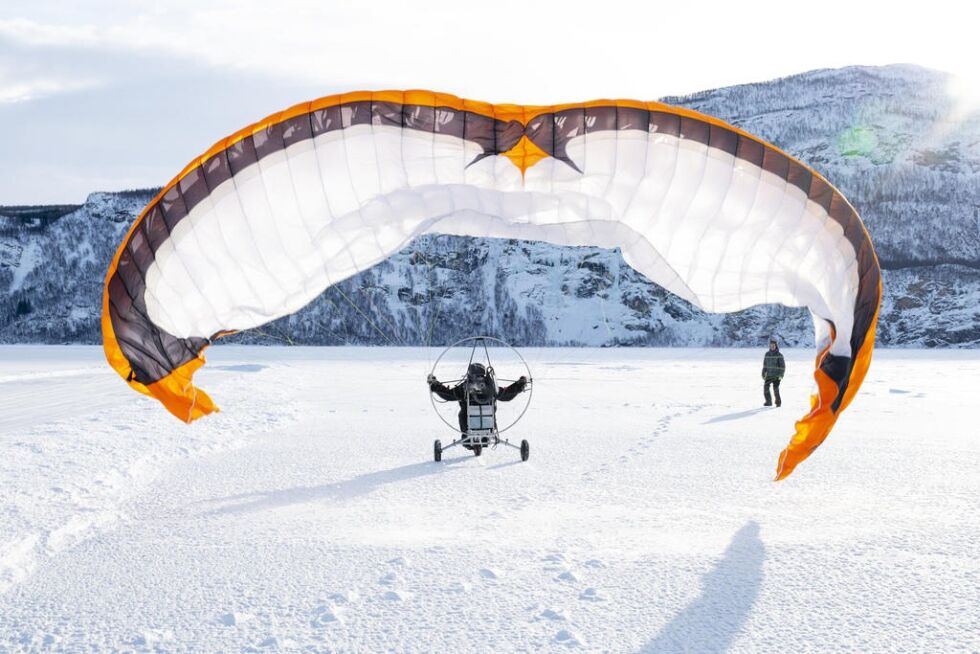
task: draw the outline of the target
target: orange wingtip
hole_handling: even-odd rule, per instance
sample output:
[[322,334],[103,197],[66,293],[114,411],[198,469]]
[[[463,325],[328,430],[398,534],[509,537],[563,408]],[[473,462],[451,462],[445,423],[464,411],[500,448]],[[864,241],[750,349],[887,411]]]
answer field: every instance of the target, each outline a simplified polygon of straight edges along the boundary
[[146,385],[147,392],[160,401],[170,413],[187,423],[219,410],[207,393],[192,384],[192,374],[205,363],[204,356],[200,356],[184,364],[159,381]]
[[[195,358],[178,367],[163,378],[150,384],[144,384],[132,378],[130,364],[121,349],[115,335],[108,309],[108,285],[106,284],[102,317],[103,345],[108,363],[127,383],[133,389],[141,393],[155,398],[161,402],[170,413],[187,423],[219,410],[207,393],[195,387],[192,382],[192,376],[206,361],[203,355],[203,348]],[[120,258],[117,251],[116,262]]]
[[[837,387],[822,370],[815,374],[821,387],[819,395],[812,396],[811,401],[813,408],[809,414],[795,424],[796,430],[787,447],[780,453],[775,480],[779,481],[789,476],[800,462],[809,457],[812,452],[824,442],[837,420],[837,415],[831,409],[830,405],[837,393]],[[823,388],[820,380],[821,376],[831,388]]]
[[852,366],[846,391],[836,412],[832,408],[832,403],[836,400],[839,389],[830,377],[820,369],[820,364],[829,347],[817,357],[817,368],[814,374],[819,392],[811,397],[811,412],[795,424],[796,431],[789,443],[779,456],[775,480],[779,481],[789,476],[798,464],[804,460],[824,442],[835,424],[840,413],[848,406],[862,384],[869,369],[875,340],[876,327],[878,316],[877,311],[868,329],[865,341]]

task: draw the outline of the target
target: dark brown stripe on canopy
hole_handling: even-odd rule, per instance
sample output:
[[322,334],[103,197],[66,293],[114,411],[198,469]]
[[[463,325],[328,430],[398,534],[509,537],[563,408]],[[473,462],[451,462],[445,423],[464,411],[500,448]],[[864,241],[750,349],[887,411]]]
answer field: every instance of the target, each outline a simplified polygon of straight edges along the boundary
[[[663,134],[703,144],[760,167],[800,189],[838,223],[857,254],[860,279],[851,344],[852,356],[861,350],[877,309],[880,273],[872,248],[855,211],[830,185],[804,165],[753,138],[709,121],[665,111],[614,105],[584,106],[537,114],[524,125],[516,120],[501,120],[478,113],[448,107],[365,100],[359,100],[318,109],[267,125],[209,157],[204,163],[190,170],[154,204],[146,209],[140,225],[130,235],[108,287],[110,318],[121,348],[132,367],[134,379],[148,386],[195,357],[210,342],[204,338],[181,339],[166,333],[149,320],[144,302],[145,275],[158,248],[178,224],[215,189],[240,171],[285,148],[320,135],[358,125],[391,126],[460,138],[478,144],[483,151],[479,158],[507,153],[524,135],[546,153],[578,170],[565,151],[573,138],[601,131],[641,130],[651,134]],[[838,403],[846,388],[851,360],[826,366],[839,388]]]

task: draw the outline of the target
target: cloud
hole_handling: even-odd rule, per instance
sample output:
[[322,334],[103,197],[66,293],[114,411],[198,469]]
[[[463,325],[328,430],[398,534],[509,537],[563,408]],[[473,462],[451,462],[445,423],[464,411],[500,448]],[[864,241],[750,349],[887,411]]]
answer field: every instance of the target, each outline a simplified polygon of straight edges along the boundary
[[[89,0],[80,3],[4,0],[0,9],[0,119],[19,126],[0,150],[0,202],[80,199],[95,180],[119,179],[121,184],[159,185],[210,144],[233,130],[291,104],[345,90],[388,88],[428,88],[493,102],[548,104],[600,97],[628,97],[646,99],[774,78],[815,68],[908,61],[948,70],[973,66],[975,46],[970,21],[948,21],[947,0],[934,0],[931,12],[880,11],[849,0],[826,0],[816,11],[810,6],[793,15],[782,0],[761,0],[750,8],[733,9],[731,3],[600,3],[571,0],[498,0],[491,5],[453,0],[346,2],[238,0],[175,1]],[[29,177],[45,170],[48,180]]]
[[95,80],[61,79],[51,78],[47,79],[41,78],[22,80],[7,79],[0,77],[0,104],[32,101],[46,96],[75,91],[98,86],[99,82]]
[[96,27],[89,25],[59,25],[43,24],[32,20],[21,18],[0,20],[0,36],[23,45],[36,46],[88,46],[99,45],[100,40]]
[[[0,34],[23,45],[97,50],[178,58],[187,66],[268,76],[305,84],[341,83],[350,88],[433,88],[487,100],[545,104],[583,97],[656,97],[799,72],[799,57],[813,50],[781,46],[788,36],[733,41],[730,27],[712,24],[682,5],[659,6],[655,11],[641,5],[607,10],[588,2],[536,2],[531,8],[516,0],[499,0],[492,6],[448,0],[428,0],[424,3],[326,3],[284,0],[275,3],[241,0],[216,0],[206,3],[180,1],[163,4],[108,3],[96,14],[0,19]],[[768,25],[760,19],[757,30],[762,34]],[[779,48],[781,57],[771,57],[771,47]]]
[[957,13],[954,0],[933,0],[929,11],[882,10],[848,0],[826,0],[818,7],[790,11],[782,0],[764,0],[738,10],[726,2],[601,4],[572,0],[498,0],[491,6],[454,0],[347,2],[236,0],[137,2],[130,0],[92,0],[82,3],[39,3],[35,0],[5,0],[0,13],[0,37],[28,46],[85,49],[179,58],[187,66],[262,75],[308,84],[340,83],[352,87],[436,88],[487,100],[548,103],[595,96],[652,98],[765,79],[822,67],[910,62],[965,74],[974,65],[976,50],[970,21],[949,21]]
[[93,88],[105,83],[105,74],[96,66],[89,65],[87,55],[83,52],[73,52],[60,45],[53,46],[32,43],[24,39],[7,39],[4,30],[10,28],[6,23],[0,22],[0,104],[31,102],[41,98]]
[[219,70],[170,55],[132,51],[124,55],[104,48],[0,42],[0,122],[18,127],[5,133],[0,155],[0,204],[78,203],[92,191],[163,185],[190,160],[212,144],[238,128],[292,104],[338,88],[326,85],[311,88],[262,75]]

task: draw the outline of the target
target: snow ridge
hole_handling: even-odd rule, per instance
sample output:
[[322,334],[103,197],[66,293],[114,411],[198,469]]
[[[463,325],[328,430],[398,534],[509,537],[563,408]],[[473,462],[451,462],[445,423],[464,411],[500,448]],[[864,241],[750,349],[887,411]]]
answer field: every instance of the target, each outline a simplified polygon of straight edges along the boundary
[[[96,536],[110,531],[129,520],[127,503],[156,479],[160,471],[176,463],[241,447],[256,430],[287,427],[297,416],[288,406],[274,412],[246,411],[220,414],[217,419],[192,430],[158,412],[150,402],[134,405],[130,394],[111,371],[97,362],[101,357],[96,348],[19,348],[5,351],[11,361],[0,369],[0,391],[5,409],[0,418],[0,478],[10,483],[0,514],[0,596],[33,574],[40,565]],[[254,375],[265,366],[217,368],[211,381],[246,400]],[[287,388],[269,388],[274,403],[286,404]],[[53,461],[71,462],[59,467]]]

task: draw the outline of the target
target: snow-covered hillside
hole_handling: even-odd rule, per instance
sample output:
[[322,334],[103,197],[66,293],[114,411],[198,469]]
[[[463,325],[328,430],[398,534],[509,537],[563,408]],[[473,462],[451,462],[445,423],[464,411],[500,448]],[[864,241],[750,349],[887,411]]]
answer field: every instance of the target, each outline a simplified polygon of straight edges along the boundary
[[[789,349],[781,409],[763,409],[758,373],[763,350],[692,349],[527,349],[536,387],[528,416],[506,435],[532,443],[529,462],[502,446],[476,457],[450,449],[440,464],[432,462],[432,441],[452,435],[430,409],[424,380],[438,349],[215,347],[197,378],[224,410],[187,427],[156,402],[132,392],[105,364],[99,347],[1,346],[0,354],[0,599],[0,652],[123,652],[975,652],[980,650],[980,519],[980,440],[966,428],[978,390],[980,355],[974,351],[878,351],[864,386],[825,444],[784,482],[772,483],[777,455],[808,405],[813,351]],[[935,385],[937,370],[956,383]]]
[[[942,74],[908,66],[817,71],[770,82],[722,89],[668,101],[718,116],[765,138],[817,168],[835,183],[861,212],[876,245],[884,270],[885,298],[878,335],[883,345],[980,347],[980,113],[963,118]],[[419,240],[388,261],[332,289],[297,314],[235,338],[241,341],[323,344],[439,344],[478,332],[504,335],[518,344],[553,345],[757,345],[773,333],[789,344],[806,345],[812,343],[810,320],[803,311],[771,306],[732,315],[707,315],[652,285],[625,265],[618,253],[592,248],[557,248],[546,244],[430,236]],[[54,220],[32,220],[24,211],[0,220],[0,342],[98,342],[102,280],[115,246],[149,197],[149,193],[94,194],[82,208]]]

